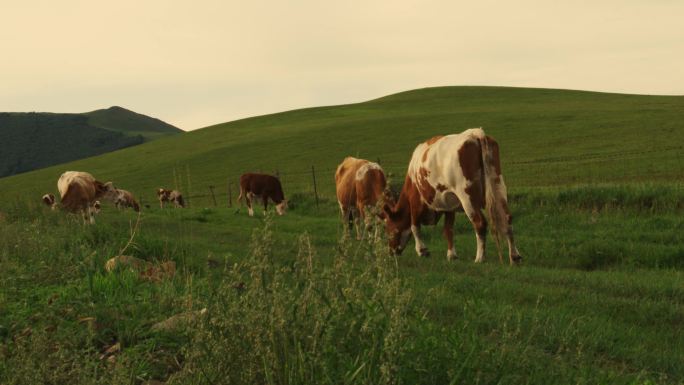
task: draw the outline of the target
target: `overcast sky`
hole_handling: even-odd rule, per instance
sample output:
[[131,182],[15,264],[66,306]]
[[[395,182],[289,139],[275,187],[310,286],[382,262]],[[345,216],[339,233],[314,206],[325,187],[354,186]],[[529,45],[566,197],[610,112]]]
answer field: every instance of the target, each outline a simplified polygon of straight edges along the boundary
[[82,112],[118,105],[159,118],[187,130],[255,115],[303,107],[358,102],[409,89],[447,85],[494,85],[563,88],[646,94],[684,94],[684,0],[554,1],[348,1],[298,0],[254,1],[44,0],[0,0],[0,111]]

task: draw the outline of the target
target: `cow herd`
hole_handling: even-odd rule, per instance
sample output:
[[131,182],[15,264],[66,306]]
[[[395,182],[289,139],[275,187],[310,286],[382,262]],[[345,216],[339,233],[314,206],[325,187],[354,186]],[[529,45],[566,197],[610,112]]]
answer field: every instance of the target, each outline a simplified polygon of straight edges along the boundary
[[[457,258],[453,242],[453,227],[456,212],[464,212],[474,228],[477,242],[475,262],[482,262],[485,256],[486,234],[489,226],[501,258],[501,241],[506,239],[510,264],[519,263],[522,259],[515,245],[512,227],[512,218],[507,203],[507,192],[501,171],[498,143],[479,127],[456,134],[434,137],[418,145],[412,155],[400,194],[396,197],[389,190],[385,173],[379,164],[362,159],[347,156],[337,168],[335,174],[336,194],[343,222],[349,233],[355,226],[357,239],[361,238],[379,223],[384,223],[391,251],[400,255],[412,234],[418,256],[428,256],[430,252],[420,236],[420,225],[435,225],[444,216],[443,234],[447,242],[447,259],[451,260]],[[60,207],[71,212],[81,212],[87,222],[94,223],[94,214],[99,211],[99,198],[111,201],[119,209],[130,207],[139,212],[140,206],[131,193],[114,187],[112,182],[102,183],[86,172],[66,171],[57,182],[61,201],[58,206],[52,194],[43,195],[43,202],[53,208]],[[241,176],[239,202],[244,199],[250,216],[254,216],[253,201],[261,202],[266,212],[269,200],[273,202],[279,215],[283,215],[288,207],[279,179],[271,175],[248,173]],[[180,191],[159,188],[157,194],[161,209],[167,202],[178,208],[186,207]]]

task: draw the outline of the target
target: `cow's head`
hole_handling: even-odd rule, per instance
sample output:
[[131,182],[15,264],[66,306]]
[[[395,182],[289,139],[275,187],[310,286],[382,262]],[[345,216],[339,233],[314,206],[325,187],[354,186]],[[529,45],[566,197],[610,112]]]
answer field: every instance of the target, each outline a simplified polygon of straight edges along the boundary
[[287,200],[284,199],[284,200],[277,204],[276,205],[276,211],[278,214],[279,215],[284,215],[288,207]]
[[96,200],[91,206],[91,212],[97,214],[99,214],[101,210],[101,205],[99,200]]
[[55,198],[53,194],[46,194],[42,196],[42,200],[47,206],[52,207],[54,206],[55,202]]
[[96,186],[98,194],[97,195],[105,198],[111,200],[115,199],[116,193],[117,195],[117,190],[114,186],[112,182],[111,181],[103,184],[98,182]]
[[411,232],[410,225],[410,220],[408,220],[402,212],[396,210],[391,206],[385,202],[383,208],[381,217],[384,219],[385,225],[390,251],[392,254],[401,255],[407,243]]

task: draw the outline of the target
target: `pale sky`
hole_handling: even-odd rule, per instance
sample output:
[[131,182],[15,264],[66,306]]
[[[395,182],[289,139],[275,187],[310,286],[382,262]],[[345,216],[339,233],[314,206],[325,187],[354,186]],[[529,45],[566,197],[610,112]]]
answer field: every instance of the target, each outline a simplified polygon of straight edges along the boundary
[[358,102],[409,89],[448,85],[489,85],[562,88],[645,94],[684,94],[684,0],[565,1],[392,1],[297,0],[279,1],[71,0],[0,0],[0,111],[83,112],[118,105],[164,120],[187,131],[236,119],[297,108]]

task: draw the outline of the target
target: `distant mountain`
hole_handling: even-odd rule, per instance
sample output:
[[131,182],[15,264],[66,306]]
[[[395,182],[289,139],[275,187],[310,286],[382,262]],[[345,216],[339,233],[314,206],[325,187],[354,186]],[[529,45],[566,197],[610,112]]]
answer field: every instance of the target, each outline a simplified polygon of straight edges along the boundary
[[114,106],[107,109],[97,110],[83,114],[88,116],[90,125],[102,128],[125,133],[131,135],[141,135],[147,139],[158,138],[156,137],[183,132],[180,129],[158,119],[134,112],[118,106]]
[[121,107],[115,106],[86,113],[40,113],[34,112],[26,113],[0,112],[0,177],[7,176],[101,154],[136,145],[165,136],[184,132],[176,127],[157,119],[131,111]]

